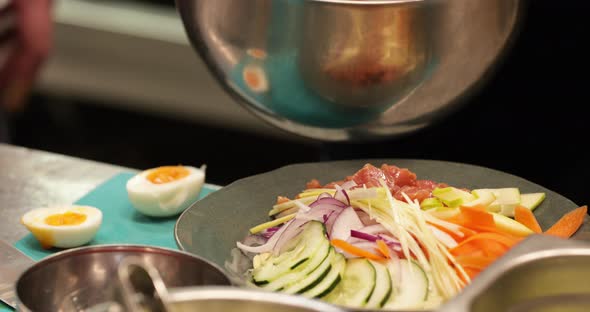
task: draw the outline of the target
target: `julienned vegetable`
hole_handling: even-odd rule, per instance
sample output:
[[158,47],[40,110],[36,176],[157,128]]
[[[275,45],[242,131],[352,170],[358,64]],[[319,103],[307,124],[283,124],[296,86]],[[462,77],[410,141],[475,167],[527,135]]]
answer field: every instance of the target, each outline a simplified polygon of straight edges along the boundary
[[[384,165],[380,169],[367,165],[346,181],[324,187],[314,180],[316,188],[304,190],[293,201],[281,196],[268,214],[273,220],[251,228],[250,232],[267,240],[260,246],[248,246],[238,242],[238,246],[242,251],[253,255],[253,266],[248,277],[256,287],[321,299],[333,303],[354,308],[413,309],[432,309],[454,296],[478,274],[525,237],[541,230],[532,211],[544,197],[543,193],[521,194],[516,188],[467,190],[423,180],[416,180],[416,175],[405,169]],[[567,214],[545,233],[562,237],[570,237],[583,223],[586,206]],[[515,215],[514,220],[506,215]]]

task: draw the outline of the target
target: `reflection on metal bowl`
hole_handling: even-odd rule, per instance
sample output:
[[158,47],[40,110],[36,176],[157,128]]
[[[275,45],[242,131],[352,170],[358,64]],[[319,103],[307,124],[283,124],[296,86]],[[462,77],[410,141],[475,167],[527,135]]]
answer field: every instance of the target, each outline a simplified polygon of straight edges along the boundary
[[164,282],[169,287],[183,287],[203,285],[230,285],[229,281],[218,267],[196,256],[182,252],[158,247],[123,245],[103,245],[97,246],[83,247],[60,252],[37,263],[22,274],[15,287],[19,303],[17,308],[21,311],[84,311],[92,309],[99,311],[104,308],[125,306],[121,296],[120,286],[116,279],[119,263],[126,257],[138,257],[158,269],[162,274]]
[[427,126],[457,106],[457,100],[469,90],[493,67],[516,28],[521,6],[519,0],[497,0],[481,1],[459,0],[385,0],[362,1],[342,0],[215,0],[177,0],[177,6],[192,43],[224,87],[251,111],[271,124],[302,136],[331,141],[360,140],[404,134]]

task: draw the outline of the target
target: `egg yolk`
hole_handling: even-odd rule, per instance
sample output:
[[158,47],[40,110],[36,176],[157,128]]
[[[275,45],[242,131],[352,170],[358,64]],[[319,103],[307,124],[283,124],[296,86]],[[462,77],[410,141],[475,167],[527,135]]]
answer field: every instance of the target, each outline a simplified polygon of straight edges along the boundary
[[62,214],[57,214],[51,215],[45,218],[45,223],[49,225],[56,226],[65,226],[78,225],[82,223],[87,219],[87,215],[74,212],[66,212]]
[[184,178],[190,174],[189,170],[182,166],[162,166],[164,167],[159,167],[151,171],[147,176],[148,180],[155,184],[162,184],[172,182]]

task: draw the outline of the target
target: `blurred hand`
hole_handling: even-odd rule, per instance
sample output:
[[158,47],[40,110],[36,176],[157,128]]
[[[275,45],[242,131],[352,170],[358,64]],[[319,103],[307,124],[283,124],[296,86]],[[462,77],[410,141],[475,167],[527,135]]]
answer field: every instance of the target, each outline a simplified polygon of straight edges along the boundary
[[0,108],[10,111],[18,110],[24,104],[39,70],[43,62],[49,53],[52,42],[51,0],[16,0],[10,1],[0,0]]

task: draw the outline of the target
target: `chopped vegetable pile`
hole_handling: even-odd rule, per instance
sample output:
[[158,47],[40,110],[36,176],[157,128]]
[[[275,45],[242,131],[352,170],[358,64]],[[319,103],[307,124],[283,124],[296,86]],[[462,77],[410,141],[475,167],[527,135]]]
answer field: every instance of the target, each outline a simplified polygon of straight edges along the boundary
[[483,270],[528,235],[543,233],[569,239],[583,223],[587,210],[585,205],[568,213],[544,232],[532,212],[546,198],[544,193],[521,194],[518,188],[487,188],[468,190],[426,180],[417,180],[416,175],[407,169],[384,164],[380,169],[368,164],[347,179],[322,186],[317,180],[310,181],[305,190],[293,199],[280,196],[268,214],[273,220],[251,228],[249,233],[262,239],[262,244],[251,246],[238,242],[237,247],[252,257],[252,268],[247,275],[252,284],[265,289],[316,298],[347,307],[396,310],[401,309],[432,309],[454,296]]

